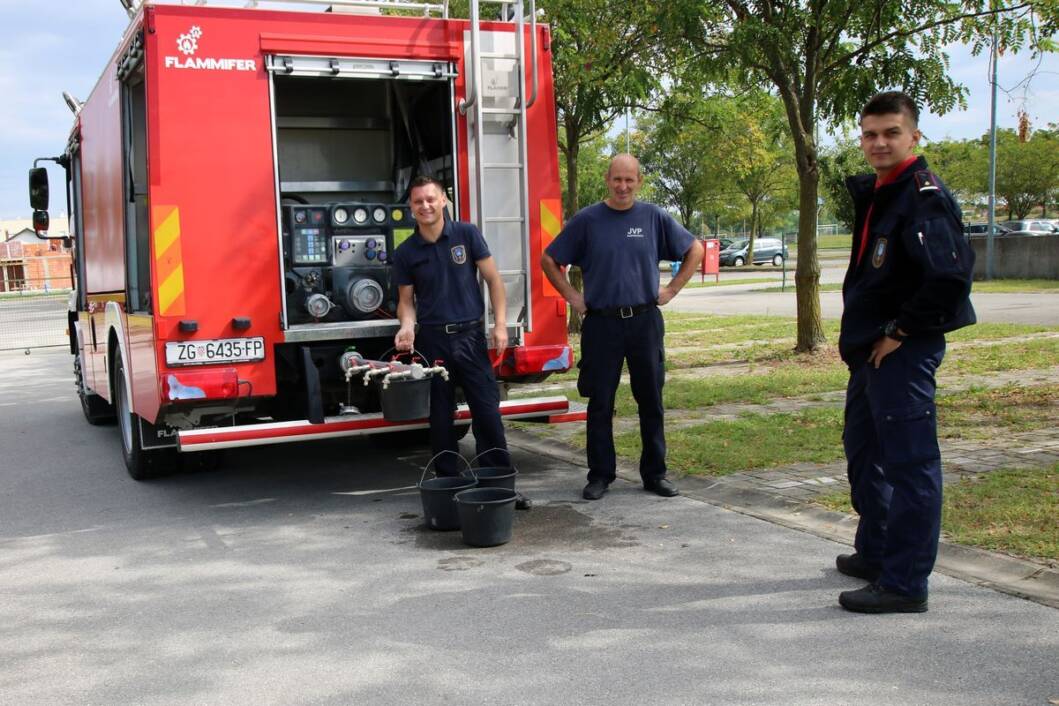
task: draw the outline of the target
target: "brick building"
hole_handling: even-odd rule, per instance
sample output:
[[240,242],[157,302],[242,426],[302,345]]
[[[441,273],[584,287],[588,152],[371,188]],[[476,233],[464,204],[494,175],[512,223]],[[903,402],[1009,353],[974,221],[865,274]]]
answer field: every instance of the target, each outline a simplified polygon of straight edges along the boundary
[[[69,289],[73,287],[72,264],[72,254],[62,240],[41,240],[33,231],[31,221],[27,220],[0,221],[0,288],[0,292],[31,291],[49,291]],[[69,233],[66,218],[58,218],[53,221],[49,232],[55,235],[61,235]]]

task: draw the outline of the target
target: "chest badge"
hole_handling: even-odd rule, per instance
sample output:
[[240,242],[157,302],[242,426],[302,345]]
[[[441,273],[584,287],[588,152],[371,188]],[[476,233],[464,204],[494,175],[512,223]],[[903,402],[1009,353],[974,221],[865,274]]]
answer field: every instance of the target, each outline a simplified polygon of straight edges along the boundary
[[467,260],[467,253],[465,245],[458,245],[451,248],[451,254],[453,262],[458,265],[464,264]]
[[887,238],[879,238],[877,241],[873,251],[872,262],[873,267],[877,269],[881,267],[885,260],[887,245]]

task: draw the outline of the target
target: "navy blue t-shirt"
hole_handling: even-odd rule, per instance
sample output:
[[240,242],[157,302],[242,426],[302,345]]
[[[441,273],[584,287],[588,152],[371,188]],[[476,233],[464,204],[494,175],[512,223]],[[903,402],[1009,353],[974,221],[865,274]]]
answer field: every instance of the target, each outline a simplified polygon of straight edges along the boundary
[[399,286],[413,285],[414,290],[418,323],[432,325],[471,321],[482,318],[484,311],[484,302],[477,278],[476,262],[490,256],[489,248],[477,227],[471,224],[446,220],[442,233],[434,244],[423,239],[418,230],[397,248],[392,259],[393,281]]
[[663,260],[681,260],[693,244],[694,237],[661,208],[638,200],[629,210],[616,210],[601,202],[582,209],[565,226],[546,251],[558,264],[579,266],[583,270],[585,303],[590,310],[656,303],[659,286],[659,262]]

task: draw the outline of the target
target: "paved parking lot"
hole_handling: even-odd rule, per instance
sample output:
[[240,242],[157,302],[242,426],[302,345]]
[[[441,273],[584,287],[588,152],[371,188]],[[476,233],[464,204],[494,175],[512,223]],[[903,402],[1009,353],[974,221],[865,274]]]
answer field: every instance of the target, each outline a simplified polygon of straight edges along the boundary
[[684,497],[664,500],[621,481],[599,504],[579,500],[583,469],[528,444],[515,450],[524,489],[539,505],[517,516],[513,542],[493,550],[464,547],[457,534],[426,531],[414,485],[426,453],[382,451],[366,441],[266,447],[229,454],[225,468],[140,484],[128,479],[121,467],[115,428],[85,425],[67,377],[68,356],[60,352],[0,354],[0,615],[0,691],[2,703],[101,704],[541,703],[1044,704],[1058,696],[1059,611],[945,576],[935,576],[927,615],[875,617],[845,614],[834,601],[838,592],[859,584],[831,568],[843,545]]

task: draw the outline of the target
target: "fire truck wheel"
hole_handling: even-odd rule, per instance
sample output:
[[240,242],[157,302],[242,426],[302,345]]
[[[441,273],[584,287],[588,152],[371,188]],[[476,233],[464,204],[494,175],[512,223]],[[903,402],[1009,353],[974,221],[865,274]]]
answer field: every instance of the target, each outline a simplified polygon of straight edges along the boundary
[[178,463],[178,456],[175,449],[146,450],[142,448],[139,430],[139,417],[129,408],[124,367],[120,355],[116,355],[113,378],[114,382],[114,396],[124,460],[128,474],[135,480],[139,481],[166,475],[176,470]]
[[74,355],[73,364],[75,381],[84,416],[91,425],[100,425],[115,421],[114,407],[100,396],[87,392],[84,386],[81,364],[79,355]]

